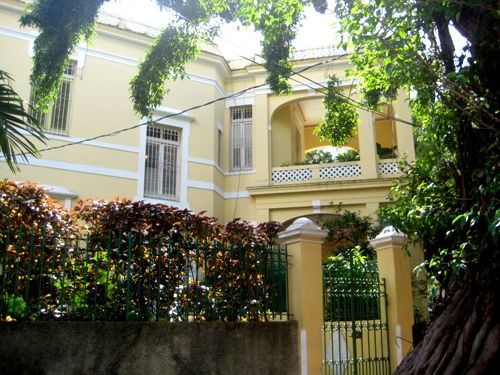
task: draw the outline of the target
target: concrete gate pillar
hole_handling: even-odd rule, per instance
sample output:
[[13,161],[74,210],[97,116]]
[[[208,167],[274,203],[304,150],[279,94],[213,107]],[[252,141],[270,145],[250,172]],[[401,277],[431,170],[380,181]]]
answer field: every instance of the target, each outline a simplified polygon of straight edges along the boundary
[[392,227],[386,227],[376,238],[369,241],[376,250],[379,273],[379,277],[385,279],[386,283],[386,287],[388,310],[389,350],[390,352],[391,372],[393,372],[407,353],[411,350],[413,338],[412,335],[412,327],[414,322],[413,309],[413,298],[412,294],[410,260],[404,253],[403,246],[406,239],[405,235],[397,231]]
[[310,220],[306,218],[298,218],[284,231],[279,234],[279,242],[286,245],[289,257],[288,275],[289,307],[292,318],[298,321],[299,333],[299,344],[301,371],[301,375],[320,375],[322,370],[322,340],[323,308],[322,259],[321,246],[328,232],[322,230]]

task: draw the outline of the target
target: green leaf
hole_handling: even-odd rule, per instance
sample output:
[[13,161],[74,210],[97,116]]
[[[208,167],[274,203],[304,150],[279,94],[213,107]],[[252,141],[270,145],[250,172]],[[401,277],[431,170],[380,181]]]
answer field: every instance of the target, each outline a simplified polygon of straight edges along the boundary
[[41,126],[35,118],[29,114],[25,108],[22,100],[12,87],[10,82],[11,78],[8,73],[0,70],[0,149],[7,164],[12,172],[16,172],[18,156],[27,161],[27,154],[34,156],[40,156],[35,141],[45,144],[46,139]]
[[344,146],[349,139],[356,133],[359,120],[359,115],[356,108],[349,101],[338,86],[340,82],[335,76],[330,76],[328,84],[327,92],[323,100],[323,104],[325,108],[325,115],[323,120],[314,130],[314,134],[319,136],[320,139],[329,141],[335,147]]

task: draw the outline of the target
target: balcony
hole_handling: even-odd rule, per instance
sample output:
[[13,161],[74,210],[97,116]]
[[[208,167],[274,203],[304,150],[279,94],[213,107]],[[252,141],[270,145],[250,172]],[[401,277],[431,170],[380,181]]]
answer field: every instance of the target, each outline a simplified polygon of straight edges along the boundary
[[[348,181],[365,179],[359,160],[354,162],[338,162],[326,164],[317,164],[293,166],[281,167],[276,167],[272,168],[271,177],[271,181],[272,185],[276,185],[325,182],[338,181]],[[396,159],[387,159],[378,161],[378,175],[383,178],[399,176],[401,173]]]

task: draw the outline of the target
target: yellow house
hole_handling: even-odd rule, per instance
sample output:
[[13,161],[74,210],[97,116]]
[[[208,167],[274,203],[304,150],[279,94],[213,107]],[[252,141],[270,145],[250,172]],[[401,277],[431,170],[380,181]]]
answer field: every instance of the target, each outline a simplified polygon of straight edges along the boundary
[[[30,180],[47,187],[49,194],[70,206],[82,198],[112,199],[117,196],[168,204],[218,217],[223,222],[238,218],[259,222],[269,220],[286,221],[299,216],[333,212],[331,206],[341,203],[344,208],[371,215],[384,202],[393,180],[398,174],[397,159],[404,156],[410,161],[414,159],[412,127],[396,119],[411,120],[406,97],[402,92],[397,101],[383,107],[386,116],[361,109],[358,133],[345,146],[359,151],[360,161],[310,165],[294,165],[304,159],[306,151],[329,148],[311,132],[323,115],[322,98],[328,75],[337,74],[346,93],[359,100],[355,80],[346,78],[345,72],[349,65],[348,59],[330,49],[300,51],[295,55],[294,70],[304,72],[293,77],[291,95],[281,96],[273,94],[265,83],[266,71],[259,65],[225,60],[215,48],[207,47],[196,60],[188,63],[186,79],[168,84],[169,92],[155,114],[156,125],[149,125],[133,111],[128,85],[156,30],[128,21],[102,14],[91,46],[81,44],[73,55],[57,100],[47,114],[37,114],[45,125],[49,140],[40,157],[20,164],[20,172],[13,175],[4,162],[0,161],[0,177],[21,180]],[[27,102],[30,97],[29,78],[35,30],[20,27],[18,21],[25,3],[17,0],[0,0],[0,67],[15,77],[14,88]],[[385,149],[396,149],[396,158],[379,158],[376,144]]]

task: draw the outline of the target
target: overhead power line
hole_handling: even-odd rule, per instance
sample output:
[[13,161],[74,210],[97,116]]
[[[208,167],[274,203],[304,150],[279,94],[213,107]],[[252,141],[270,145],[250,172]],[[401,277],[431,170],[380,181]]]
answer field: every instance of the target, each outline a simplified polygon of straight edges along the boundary
[[[410,121],[396,117],[396,116],[387,114],[376,110],[363,103],[356,100],[349,96],[339,93],[337,94],[348,101],[348,103],[356,108],[364,110],[381,116],[384,118],[392,120],[415,127],[420,127],[420,126]],[[292,69],[292,75],[296,75],[324,89],[329,89],[325,85],[301,74],[302,71],[297,72]],[[241,50],[245,50],[246,48],[220,35],[218,37]],[[263,63],[259,63],[254,59],[241,55],[238,56],[245,60],[268,69]],[[303,84],[307,87],[314,90],[319,91],[323,94],[326,92],[317,89],[295,79],[290,76],[290,79],[298,83]],[[260,54],[256,54],[254,55],[269,63],[269,60]],[[187,21],[189,21],[186,17],[176,11],[177,15]],[[337,55],[338,58],[347,56],[349,54],[346,53]],[[276,62],[270,62],[277,67],[281,68],[280,64]],[[202,29],[209,30],[206,26],[201,26]]]
[[[175,117],[186,113],[190,111],[196,110],[216,103],[225,100],[238,97],[248,92],[267,85],[267,83],[255,85],[241,90],[235,93],[224,96],[181,110],[177,112],[165,115],[154,119],[154,121],[160,121],[164,119]],[[63,144],[40,149],[39,152],[43,152],[55,150],[77,145],[103,138],[110,137],[148,125],[151,122],[148,120],[132,126],[123,128],[110,132],[91,137],[85,138],[78,141],[70,142]],[[343,56],[334,56],[334,57],[321,61],[303,68],[297,72],[292,74],[299,74],[318,66],[320,66],[335,61]],[[20,156],[26,155],[25,153],[19,153],[15,155]]]
[[[148,125],[151,122],[148,120],[135,125],[110,132],[72,142],[68,142],[61,145],[43,148],[39,150],[40,153],[64,148],[104,138],[110,137]],[[216,103],[220,101],[237,97],[242,95],[247,92],[267,85],[267,83],[262,83],[239,91],[235,93],[217,98],[179,111],[174,113],[168,114],[155,119],[155,121],[160,121],[164,119],[178,116],[190,111],[202,108]],[[302,74],[302,73],[315,67],[330,63],[348,55],[346,54],[340,54],[301,69],[297,71],[292,70],[290,79],[307,87],[325,94],[325,92],[305,83],[293,78],[293,76],[298,76],[323,89],[328,89],[325,85],[310,78]],[[359,109],[365,110],[379,115],[392,120],[416,127],[415,123],[375,110],[352,98],[341,93],[339,95],[349,102],[348,103]],[[265,67],[264,64],[260,63],[253,59],[240,55],[241,58],[257,65]],[[19,153],[15,156],[25,156],[27,153]],[[266,60],[263,56],[256,54],[259,57]],[[279,66],[279,64],[273,62],[274,65]],[[237,45],[231,41],[229,41],[233,45]],[[223,36],[222,39],[226,40]]]
[[[359,109],[365,110],[372,113],[377,114],[385,118],[415,127],[420,127],[420,126],[412,122],[402,119],[398,117],[381,112],[369,107],[347,95],[343,94],[339,92],[338,95],[349,102],[349,104]],[[322,89],[326,90],[329,88],[323,84],[312,79],[304,75],[299,72],[292,70],[292,75],[296,75],[300,77],[305,79],[313,84],[320,86]],[[323,94],[327,94],[325,92],[298,80],[290,76],[290,79],[298,83],[303,84],[307,87],[314,90],[319,91]],[[239,56],[244,59],[254,63],[260,66],[266,67],[263,64],[251,59],[243,56]]]

